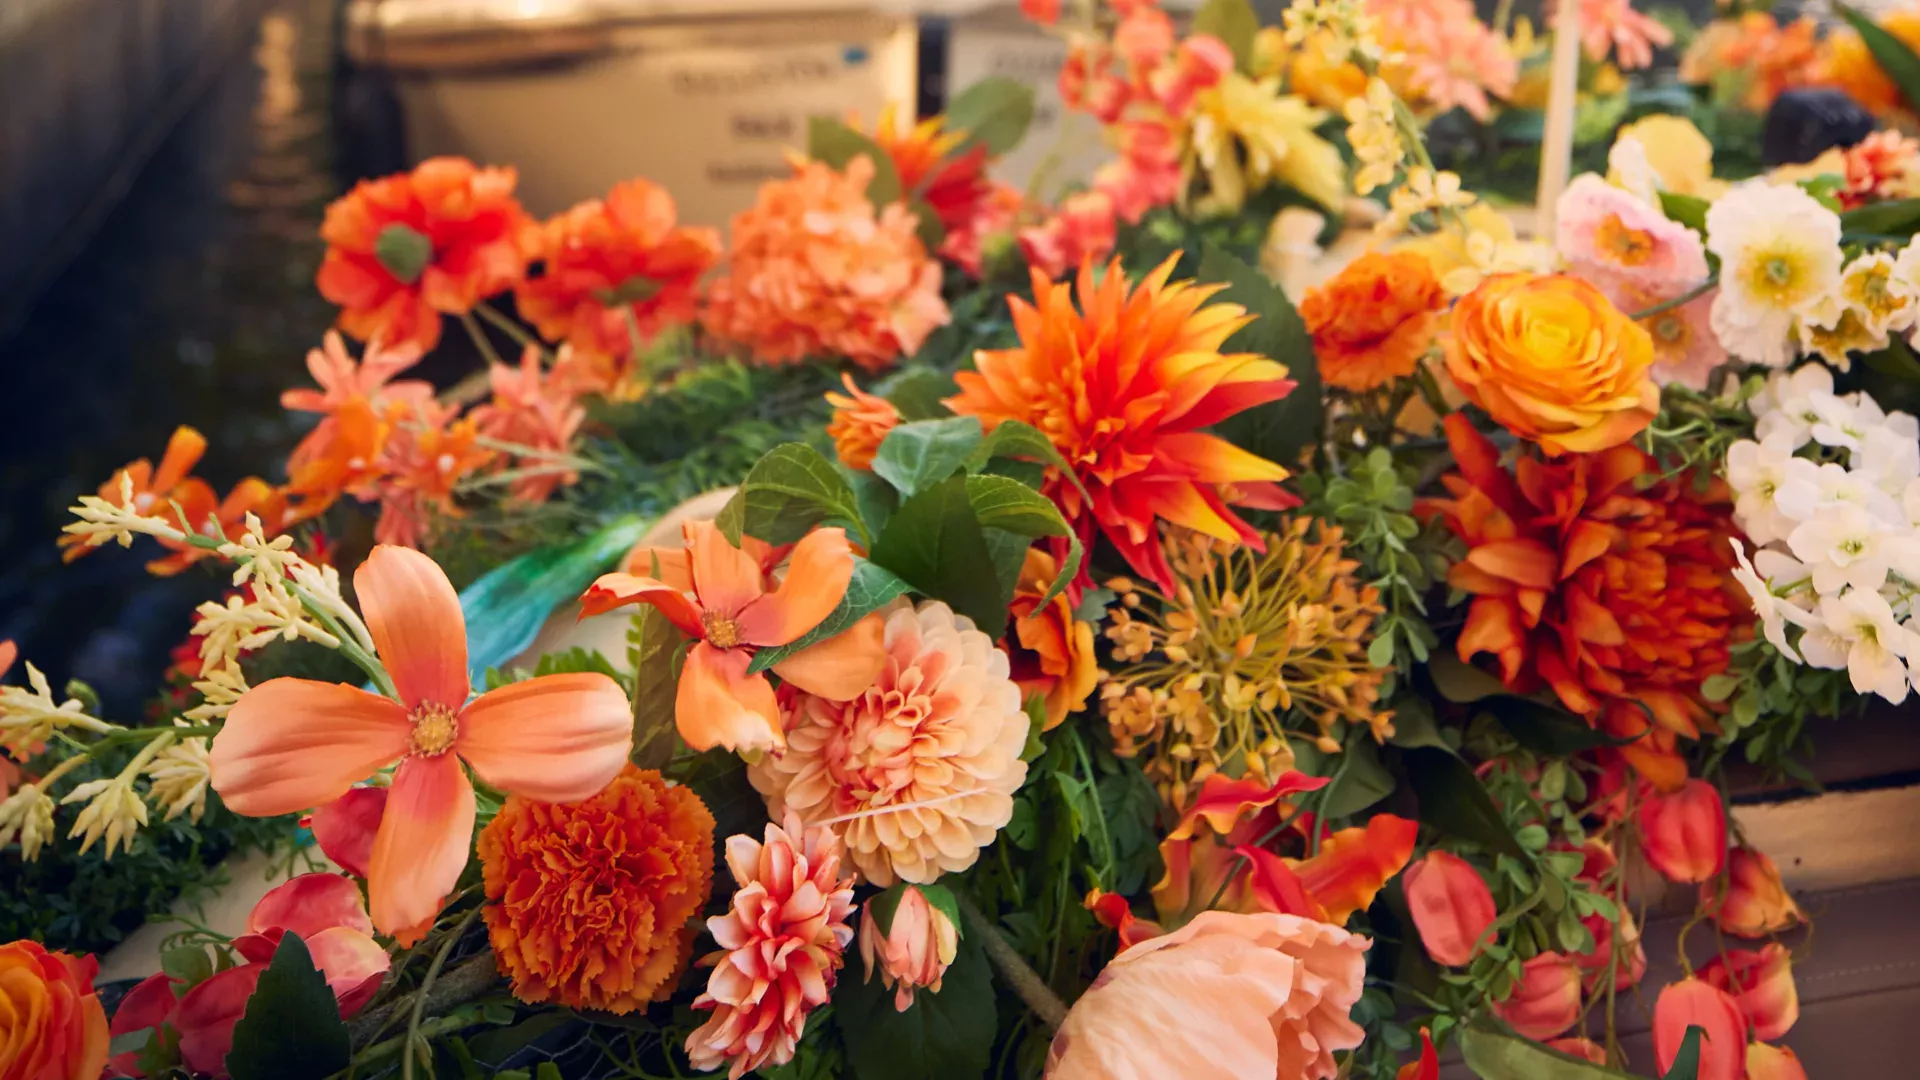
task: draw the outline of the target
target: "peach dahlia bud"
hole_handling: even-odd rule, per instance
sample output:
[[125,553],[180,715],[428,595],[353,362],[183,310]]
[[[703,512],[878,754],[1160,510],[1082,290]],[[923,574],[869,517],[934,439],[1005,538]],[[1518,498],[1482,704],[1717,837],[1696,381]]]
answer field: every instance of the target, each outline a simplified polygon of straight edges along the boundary
[[1724,867],[1727,854],[1726,813],[1718,790],[1704,780],[1693,779],[1673,793],[1651,793],[1638,809],[1638,823],[1647,859],[1656,870],[1672,881],[1696,883],[1715,877]]
[[945,972],[957,955],[959,935],[956,923],[957,904],[946,887],[899,884],[866,902],[858,940],[869,981],[878,972],[884,986],[895,990],[896,1011],[905,1012],[912,1004],[915,989],[922,986],[938,994]]
[[1494,1013],[1526,1038],[1542,1042],[1562,1035],[1578,1021],[1581,995],[1581,979],[1579,970],[1572,958],[1560,953],[1542,953],[1524,962],[1521,976],[1505,999],[1494,1004]]
[[1494,922],[1497,912],[1491,892],[1477,871],[1461,857],[1436,849],[1405,869],[1403,884],[1411,915],[1427,953],[1436,961],[1453,967],[1469,964],[1486,929]]

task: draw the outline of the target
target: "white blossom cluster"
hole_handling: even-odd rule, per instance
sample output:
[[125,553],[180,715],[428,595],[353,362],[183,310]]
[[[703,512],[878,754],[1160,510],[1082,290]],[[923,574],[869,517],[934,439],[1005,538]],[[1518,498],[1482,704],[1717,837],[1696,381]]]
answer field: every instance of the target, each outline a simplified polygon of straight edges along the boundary
[[1737,441],[1728,451],[1724,474],[1735,496],[1735,521],[1757,547],[1751,558],[1736,540],[1737,578],[1751,597],[1767,640],[1790,660],[1822,668],[1847,670],[1854,689],[1900,703],[1920,678],[1920,505],[1920,422],[1903,412],[1887,413],[1865,393],[1836,395],[1830,369],[1813,362],[1791,372],[1777,372],[1748,404],[1756,420],[1756,440]]

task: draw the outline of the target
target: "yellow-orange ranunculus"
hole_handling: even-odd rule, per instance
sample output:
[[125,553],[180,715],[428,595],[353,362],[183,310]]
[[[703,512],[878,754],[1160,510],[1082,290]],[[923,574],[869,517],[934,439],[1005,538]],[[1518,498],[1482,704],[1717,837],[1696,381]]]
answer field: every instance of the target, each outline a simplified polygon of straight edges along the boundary
[[94,1080],[104,1068],[108,1054],[108,1025],[104,1010],[91,985],[98,967],[92,956],[77,959],[63,953],[50,952],[34,941],[23,940],[0,945],[0,1056],[0,1080]]
[[1448,372],[1470,400],[1515,434],[1537,443],[1550,454],[1602,451],[1626,442],[1650,423],[1659,407],[1659,389],[1648,373],[1654,357],[1650,333],[1616,308],[1596,287],[1573,275],[1501,274],[1488,279],[1457,303],[1446,351]]

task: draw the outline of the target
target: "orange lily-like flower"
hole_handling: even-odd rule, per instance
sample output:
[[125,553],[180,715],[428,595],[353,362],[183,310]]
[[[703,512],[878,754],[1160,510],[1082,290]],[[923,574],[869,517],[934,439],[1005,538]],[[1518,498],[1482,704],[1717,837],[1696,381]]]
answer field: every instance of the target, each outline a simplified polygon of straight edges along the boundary
[[[841,528],[818,528],[791,547],[785,579],[772,585],[768,578],[782,551],[749,539],[735,547],[711,521],[690,521],[683,524],[684,551],[644,549],[629,560],[629,569],[650,569],[649,576],[624,571],[601,576],[580,599],[585,616],[633,603],[650,604],[697,641],[689,652],[678,683],[674,716],[681,736],[696,751],[718,746],[749,752],[785,746],[779,707],[770,680],[748,670],[757,649],[788,646],[818,626],[842,602],[854,571],[853,552]],[[868,615],[842,633],[795,652],[771,668],[780,678],[813,695],[847,701],[867,689],[885,661],[880,618]]]
[[398,763],[367,868],[373,924],[407,945],[422,937],[468,862],[477,800],[462,761],[490,786],[544,802],[572,802],[594,795],[619,773],[631,749],[631,712],[625,693],[612,679],[595,673],[559,674],[513,683],[470,701],[466,631],[457,595],[440,567],[418,551],[382,545],[358,568],[353,579],[369,635],[397,690],[397,701],[346,685],[276,678],[251,689],[234,705],[210,752],[211,783],[229,808],[247,816],[274,816],[326,805],[389,764]]
[[[114,473],[98,490],[97,496],[115,506],[126,506],[143,515],[160,515],[172,520],[170,503],[185,498],[198,500],[204,492],[205,501],[213,502],[213,494],[204,482],[190,474],[207,449],[207,440],[197,429],[182,425],[173,432],[157,469],[146,457],[133,461]],[[65,534],[58,539],[65,561],[72,561],[90,552],[98,544],[79,534]],[[122,485],[131,480],[131,496],[127,497]]]

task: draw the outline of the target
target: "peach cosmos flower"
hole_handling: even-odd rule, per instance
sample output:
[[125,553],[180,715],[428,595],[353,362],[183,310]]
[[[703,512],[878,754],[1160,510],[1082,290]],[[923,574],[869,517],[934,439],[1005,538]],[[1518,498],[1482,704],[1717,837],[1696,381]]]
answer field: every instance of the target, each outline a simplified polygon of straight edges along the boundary
[[918,350],[931,330],[948,322],[949,313],[940,293],[940,269],[916,235],[917,217],[898,201],[877,210],[865,193],[876,167],[864,154],[838,172],[820,162],[795,159],[793,178],[763,184],[754,206],[735,215],[727,266],[710,287],[704,325],[718,338],[744,346],[757,364],[778,365],[843,357],[874,373]]
[[1050,554],[1036,547],[1027,550],[1009,611],[1014,624],[1012,640],[1008,644],[1015,681],[1024,694],[1042,694],[1046,718],[1043,730],[1052,730],[1073,713],[1084,709],[1102,674],[1095,651],[1093,625],[1075,618],[1073,607],[1063,592],[1044,604],[1042,600],[1058,573],[1058,561]]
[[860,691],[845,701],[808,693],[796,695],[784,711],[785,749],[750,766],[749,779],[768,799],[769,814],[776,820],[790,814],[809,826],[829,827],[844,843],[847,857],[868,882],[885,887],[899,880],[921,883],[970,867],[1012,817],[1014,793],[1027,776],[1027,764],[1019,758],[1031,728],[1005,654],[968,619],[937,600],[914,605],[901,600],[884,617],[882,666]]
[[61,952],[51,952],[29,939],[0,945],[0,1049],[6,1056],[0,1063],[0,1080],[96,1080],[108,1059],[108,1022],[93,985],[99,966],[92,956],[77,957]]
[[693,920],[707,902],[712,878],[714,819],[690,786],[666,784],[658,772],[628,765],[602,791],[583,801],[560,805],[512,795],[476,842],[487,900],[485,918],[495,954],[521,1002],[557,1002],[572,1008],[627,1014],[671,993],[689,957],[700,924]]
[[1329,385],[1356,392],[1372,390],[1412,374],[1436,338],[1448,300],[1427,258],[1415,252],[1369,252],[1347,265],[1325,283],[1308,290],[1299,304],[1300,317],[1313,340],[1314,353],[1321,375]]
[[[624,572],[602,575],[580,599],[584,617],[632,603],[649,603],[695,640],[678,681],[675,714],[679,733],[691,748],[702,751],[717,745],[743,752],[785,747],[780,711],[769,679],[747,670],[757,649],[786,646],[816,628],[842,601],[854,570],[853,553],[842,528],[817,528],[792,547],[786,577],[775,586],[767,580],[778,555],[758,541],[736,548],[710,520],[683,523],[684,551],[661,558],[657,551],[642,553],[659,568],[657,577]],[[771,669],[785,681],[806,692],[837,701],[864,693],[885,661],[879,618],[870,614],[841,633],[796,652]]]
[[1579,16],[1582,41],[1587,58],[1597,64],[1605,60],[1610,51],[1615,54],[1620,69],[1630,70],[1648,67],[1653,62],[1653,48],[1669,46],[1673,41],[1672,31],[1653,18],[1634,10],[1630,0],[1579,0]]
[[528,256],[542,265],[541,273],[520,283],[515,290],[516,308],[547,340],[567,343],[584,358],[612,361],[603,368],[615,376],[611,384],[590,388],[608,394],[634,364],[633,345],[647,343],[666,327],[693,321],[697,310],[699,280],[716,262],[721,244],[716,230],[678,226],[675,200],[662,186],[641,177],[617,184],[604,199],[587,199],[532,230]]
[[532,223],[513,196],[517,176],[513,168],[478,168],[463,158],[435,157],[407,172],[358,183],[349,193],[328,206],[319,236],[329,245],[315,281],[324,298],[342,307],[337,325],[361,341],[377,339],[430,352],[440,341],[442,314],[467,314],[481,301],[516,284],[525,272],[520,236]]
[[387,468],[383,462],[396,421],[435,407],[432,384],[422,380],[395,380],[395,376],[417,364],[421,354],[417,346],[386,347],[377,341],[369,342],[358,362],[348,353],[340,333],[328,331],[321,348],[309,351],[306,364],[318,388],[293,388],[281,393],[281,406],[289,411],[317,413],[321,418],[293,450],[287,462],[290,493],[301,500],[301,516],[312,517],[324,511],[344,493],[368,499]]
[[246,816],[274,816],[325,805],[385,766],[398,762],[368,867],[373,924],[408,945],[422,937],[467,863],[476,812],[475,792],[461,763],[469,765],[489,786],[544,801],[571,802],[596,793],[621,770],[631,746],[631,711],[625,693],[610,677],[588,673],[539,677],[499,688],[469,702],[467,635],[458,597],[438,564],[416,551],[381,544],[355,572],[354,585],[368,630],[398,694],[398,701],[342,684],[279,677],[252,688],[234,705],[210,752],[211,784],[229,808]]
[[457,485],[469,475],[496,460],[497,452],[481,444],[478,415],[459,416],[456,408],[429,399],[393,427],[381,461],[382,475],[371,485],[382,509],[374,531],[378,543],[418,548],[436,516],[457,517],[464,515],[454,498]]
[[1114,958],[1072,1008],[1052,1043],[1044,1072],[1048,1080],[1157,1080],[1176,1076],[1188,1080],[1327,1080],[1338,1072],[1335,1053],[1357,1047],[1365,1036],[1349,1015],[1363,988],[1367,939],[1333,926],[1290,915],[1206,912],[1175,932],[1130,947]]
[[886,399],[859,389],[850,373],[842,372],[842,381],[848,395],[829,392],[823,396],[834,411],[826,432],[834,443],[836,455],[843,464],[852,469],[868,471],[883,439],[901,422],[901,416],[896,407]]
[[1223,286],[1168,281],[1177,260],[1169,258],[1133,287],[1115,260],[1096,284],[1092,267],[1083,263],[1076,288],[1033,272],[1035,304],[1008,297],[1019,345],[975,354],[975,370],[955,375],[960,393],[944,401],[956,414],[977,416],[989,433],[1005,420],[1021,420],[1043,431],[1077,475],[1070,479],[1049,468],[1044,488],[1088,547],[1103,532],[1135,570],[1171,594],[1172,572],[1159,539],[1159,521],[1182,525],[1217,539],[1263,549],[1259,534],[1226,507],[1229,493],[1245,502],[1271,493],[1288,471],[1203,430],[1241,411],[1281,399],[1294,388],[1283,364],[1254,354],[1221,354],[1222,344],[1253,319],[1236,303],[1207,303]]
[[822,828],[804,829],[790,817],[784,827],[769,822],[762,842],[742,834],[728,838],[725,850],[727,865],[738,888],[726,913],[706,920],[708,929],[722,949],[700,961],[715,967],[704,992],[694,1001],[694,1008],[714,1010],[707,1022],[688,1036],[686,1049],[693,1068],[710,1071],[730,1062],[729,1080],[738,1080],[749,1071],[791,1061],[810,1012],[827,1001],[855,932],[848,923],[853,910],[853,876],[840,876],[840,844],[833,834]]

